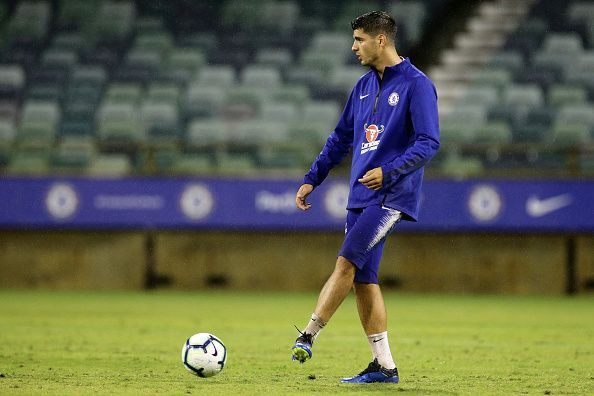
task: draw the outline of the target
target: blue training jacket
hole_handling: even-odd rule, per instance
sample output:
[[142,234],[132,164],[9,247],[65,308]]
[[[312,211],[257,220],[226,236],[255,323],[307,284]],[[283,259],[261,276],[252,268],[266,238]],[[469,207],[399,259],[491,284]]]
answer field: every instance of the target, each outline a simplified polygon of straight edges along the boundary
[[[322,183],[332,168],[341,162],[352,148],[352,163],[350,181],[350,191],[347,208],[352,209],[378,204],[401,211],[405,220],[417,221],[424,165],[435,155],[439,147],[439,130],[436,89],[428,77],[413,65],[408,58],[395,66],[387,67],[381,80],[376,70],[372,69],[359,79],[352,91],[336,127],[327,140],[321,152],[313,163],[303,182],[317,186]],[[381,166],[383,173],[383,185],[380,191],[370,190],[358,181],[367,171]]]

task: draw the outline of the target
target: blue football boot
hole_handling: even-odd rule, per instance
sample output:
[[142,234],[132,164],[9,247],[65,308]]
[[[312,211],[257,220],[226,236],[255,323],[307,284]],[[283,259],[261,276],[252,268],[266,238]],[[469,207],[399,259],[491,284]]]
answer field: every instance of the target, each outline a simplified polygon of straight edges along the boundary
[[398,371],[397,368],[391,369],[387,369],[383,367],[378,363],[377,358],[368,365],[368,367],[357,375],[349,378],[344,378],[340,381],[343,383],[374,383],[378,382],[391,383],[398,383],[399,381]]
[[303,332],[296,340],[294,345],[292,348],[292,360],[297,361],[303,363],[312,357],[313,353],[311,352],[313,341],[313,335]]

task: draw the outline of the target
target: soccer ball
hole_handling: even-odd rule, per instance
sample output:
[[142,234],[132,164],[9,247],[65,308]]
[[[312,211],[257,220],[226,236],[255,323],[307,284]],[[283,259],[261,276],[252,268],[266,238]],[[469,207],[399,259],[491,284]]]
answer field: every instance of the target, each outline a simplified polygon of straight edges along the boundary
[[191,336],[187,340],[182,348],[181,355],[183,365],[192,373],[200,377],[211,377],[219,373],[224,367],[227,357],[226,347],[220,339],[213,335],[208,333],[199,333]]

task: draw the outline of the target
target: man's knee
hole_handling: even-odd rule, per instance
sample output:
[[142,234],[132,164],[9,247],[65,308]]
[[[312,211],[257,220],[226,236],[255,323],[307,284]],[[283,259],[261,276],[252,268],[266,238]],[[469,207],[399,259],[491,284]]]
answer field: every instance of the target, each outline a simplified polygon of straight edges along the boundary
[[335,271],[339,276],[354,278],[356,270],[356,266],[350,261],[342,256],[339,256],[336,262]]

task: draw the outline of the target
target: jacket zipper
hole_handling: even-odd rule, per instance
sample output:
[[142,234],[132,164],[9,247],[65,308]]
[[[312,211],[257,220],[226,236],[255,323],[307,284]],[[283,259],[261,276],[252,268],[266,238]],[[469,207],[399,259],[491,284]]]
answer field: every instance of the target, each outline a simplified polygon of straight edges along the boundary
[[[383,82],[383,78],[382,77],[379,81],[379,89],[377,94],[375,98],[373,110],[372,114],[373,116],[376,112],[379,99],[382,89]],[[379,76],[378,77],[379,79]]]

